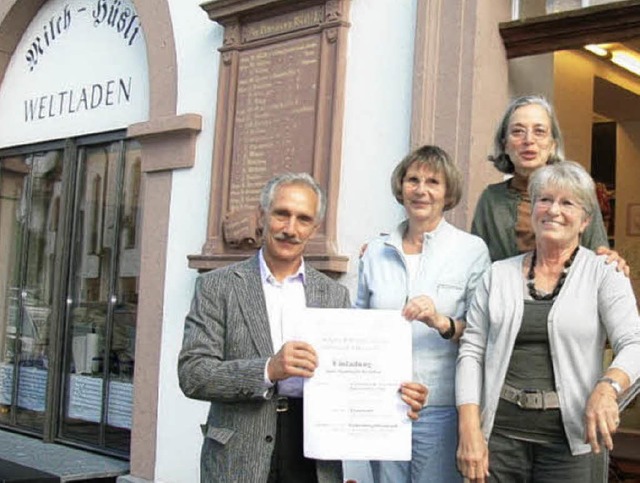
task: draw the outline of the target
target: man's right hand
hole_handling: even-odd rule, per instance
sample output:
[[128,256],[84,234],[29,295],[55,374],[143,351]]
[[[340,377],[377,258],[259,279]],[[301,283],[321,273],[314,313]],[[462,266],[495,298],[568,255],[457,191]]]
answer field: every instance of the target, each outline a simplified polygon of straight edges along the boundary
[[311,345],[305,342],[299,341],[291,341],[285,343],[275,355],[270,358],[267,369],[268,376],[270,381],[275,382],[295,376],[302,377],[312,377],[317,366],[317,356],[315,351]]

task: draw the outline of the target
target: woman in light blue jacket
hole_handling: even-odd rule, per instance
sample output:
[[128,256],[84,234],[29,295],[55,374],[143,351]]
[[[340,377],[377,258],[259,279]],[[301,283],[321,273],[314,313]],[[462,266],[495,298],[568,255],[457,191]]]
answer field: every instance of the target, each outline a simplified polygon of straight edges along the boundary
[[423,146],[410,153],[396,167],[391,178],[392,191],[396,199],[405,209],[407,217],[390,235],[381,236],[370,243],[360,262],[358,293],[356,305],[360,308],[385,309],[402,309],[404,317],[413,321],[413,378],[429,388],[428,402],[420,413],[419,420],[413,422],[412,458],[411,462],[371,462],[375,481],[392,483],[413,482],[451,483],[463,480],[456,468],[457,422],[454,388],[455,368],[458,346],[457,342],[465,327],[465,315],[477,282],[490,263],[488,249],[481,239],[452,226],[443,217],[443,213],[457,205],[461,197],[462,181],[459,171],[446,152],[435,146]]

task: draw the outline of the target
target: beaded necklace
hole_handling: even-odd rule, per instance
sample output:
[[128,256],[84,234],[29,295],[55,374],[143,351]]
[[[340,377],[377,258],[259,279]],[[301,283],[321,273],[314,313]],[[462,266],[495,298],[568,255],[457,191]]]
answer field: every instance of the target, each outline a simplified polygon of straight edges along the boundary
[[564,267],[552,292],[547,294],[539,292],[535,287],[535,267],[537,259],[537,250],[534,250],[530,266],[527,277],[527,285],[530,296],[536,300],[552,300],[558,295],[564,283],[570,268],[578,252],[579,246],[577,246],[569,258],[564,264]]

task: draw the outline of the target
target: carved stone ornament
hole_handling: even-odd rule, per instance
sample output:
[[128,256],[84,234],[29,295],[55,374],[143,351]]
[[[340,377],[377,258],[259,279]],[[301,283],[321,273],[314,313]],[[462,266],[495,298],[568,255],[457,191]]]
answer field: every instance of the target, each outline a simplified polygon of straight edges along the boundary
[[231,46],[235,45],[239,43],[240,35],[240,27],[238,23],[231,23],[225,27],[224,31],[224,35],[223,46]]
[[243,208],[238,210],[227,212],[223,221],[223,235],[225,243],[231,248],[240,249],[250,249],[260,246],[261,240],[260,241],[261,231],[259,221],[259,211],[255,208]]
[[330,22],[335,21],[341,20],[342,15],[341,8],[341,2],[334,0],[328,0],[325,5],[325,11],[326,21]]
[[331,28],[324,31],[327,39],[330,43],[334,43],[337,39],[338,35],[338,29],[336,28]]

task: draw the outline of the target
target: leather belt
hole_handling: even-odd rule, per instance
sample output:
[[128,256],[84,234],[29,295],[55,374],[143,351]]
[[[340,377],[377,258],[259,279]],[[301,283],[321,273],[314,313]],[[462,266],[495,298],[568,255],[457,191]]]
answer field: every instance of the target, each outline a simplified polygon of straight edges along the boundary
[[285,396],[277,396],[276,401],[276,412],[279,413],[287,412],[289,409],[289,398]]
[[545,391],[533,389],[520,389],[509,385],[505,383],[500,393],[500,397],[507,401],[515,404],[522,409],[535,410],[557,409],[560,407],[558,394],[554,391]]

